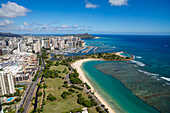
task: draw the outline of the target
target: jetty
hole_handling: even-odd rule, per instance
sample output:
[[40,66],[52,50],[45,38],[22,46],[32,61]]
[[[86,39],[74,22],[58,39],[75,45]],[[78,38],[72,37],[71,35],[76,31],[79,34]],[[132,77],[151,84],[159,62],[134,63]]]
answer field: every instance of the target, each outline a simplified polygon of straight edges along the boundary
[[94,52],[99,48],[97,47],[95,47],[93,51]]
[[75,53],[79,53],[77,52],[83,51],[81,50],[88,48],[86,47],[88,46],[84,47],[76,51],[73,52]]
[[88,53],[92,48],[93,50],[94,46],[89,46],[88,49],[87,49],[81,52],[84,53]]

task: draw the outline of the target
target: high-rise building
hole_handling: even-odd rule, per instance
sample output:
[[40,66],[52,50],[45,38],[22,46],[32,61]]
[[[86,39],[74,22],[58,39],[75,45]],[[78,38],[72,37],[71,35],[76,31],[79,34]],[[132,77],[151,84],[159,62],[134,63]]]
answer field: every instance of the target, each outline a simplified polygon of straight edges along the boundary
[[58,43],[57,41],[58,49],[61,50],[61,42],[59,41]]
[[38,52],[37,43],[34,43],[33,45],[33,49],[36,54]]
[[82,41],[80,39],[78,42],[78,46],[82,46]]
[[41,51],[41,47],[40,40],[37,41],[37,47],[39,53]]
[[37,42],[33,44],[33,49],[35,52],[36,53],[41,51],[41,47],[40,40],[37,41]]
[[45,42],[44,48],[49,48],[50,44],[49,45],[49,40],[44,40]]
[[33,43],[33,41],[32,37],[28,37],[30,38],[27,38],[27,43]]
[[67,44],[70,46],[68,47],[73,47],[73,42],[72,41],[68,41]]
[[11,72],[1,71],[0,72],[0,96],[7,94],[14,94],[15,90],[14,85],[13,76]]
[[45,46],[45,42],[43,36],[41,42],[41,47],[43,48]]
[[25,48],[25,43],[18,43],[18,50],[19,52],[23,52]]
[[76,45],[76,41],[73,41],[73,47],[77,46]]

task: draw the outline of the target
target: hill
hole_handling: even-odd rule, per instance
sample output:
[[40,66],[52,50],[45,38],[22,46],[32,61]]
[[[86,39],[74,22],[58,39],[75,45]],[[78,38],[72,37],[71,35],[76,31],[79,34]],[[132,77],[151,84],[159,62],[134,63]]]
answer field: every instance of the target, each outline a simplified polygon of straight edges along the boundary
[[22,35],[10,33],[6,33],[0,32],[0,36],[3,37],[22,37]]
[[79,34],[73,35],[65,35],[68,36],[73,36],[80,37],[82,39],[88,39],[95,38],[95,37],[87,33],[83,34]]

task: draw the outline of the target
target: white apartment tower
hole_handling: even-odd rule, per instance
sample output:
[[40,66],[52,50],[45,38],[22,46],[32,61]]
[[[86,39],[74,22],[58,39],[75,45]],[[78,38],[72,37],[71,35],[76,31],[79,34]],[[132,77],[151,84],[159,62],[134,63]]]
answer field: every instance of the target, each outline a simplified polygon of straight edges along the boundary
[[7,94],[14,94],[15,91],[14,84],[13,76],[11,72],[1,71],[0,72],[0,96]]
[[25,44],[23,43],[18,43],[18,50],[19,52],[23,52],[25,48]]

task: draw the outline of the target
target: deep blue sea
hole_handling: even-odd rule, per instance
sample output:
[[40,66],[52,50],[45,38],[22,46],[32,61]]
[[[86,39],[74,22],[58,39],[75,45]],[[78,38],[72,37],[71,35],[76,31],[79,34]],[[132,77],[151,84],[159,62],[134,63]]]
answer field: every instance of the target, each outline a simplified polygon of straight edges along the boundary
[[135,59],[131,62],[135,65],[139,67],[139,71],[148,75],[153,75],[156,77],[165,77],[170,78],[170,36],[157,36],[147,35],[149,36],[141,35],[94,35],[97,37],[101,37],[98,39],[84,39],[86,43],[86,45],[94,46],[98,46],[98,48],[96,51],[96,53],[101,52],[109,52],[126,51],[126,52],[134,55],[135,57]]

